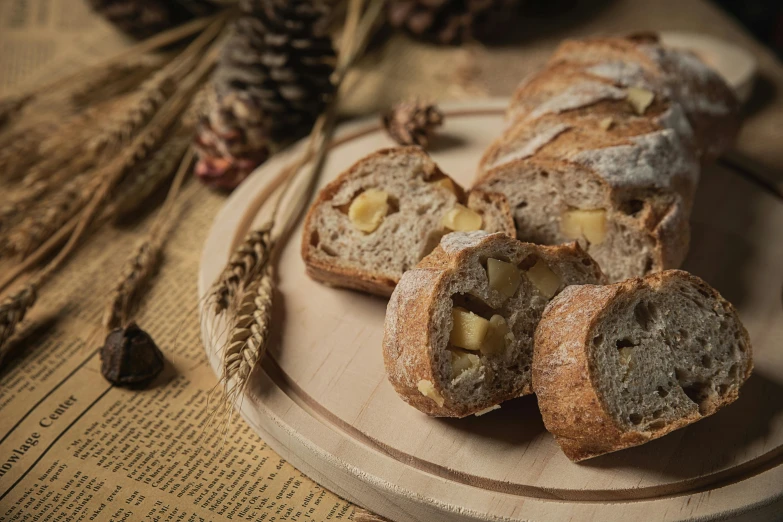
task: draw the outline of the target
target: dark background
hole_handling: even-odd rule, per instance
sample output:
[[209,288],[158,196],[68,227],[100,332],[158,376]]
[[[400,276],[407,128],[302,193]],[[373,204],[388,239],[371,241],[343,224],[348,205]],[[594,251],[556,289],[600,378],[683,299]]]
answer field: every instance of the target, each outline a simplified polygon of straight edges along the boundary
[[783,0],[713,0],[713,2],[721,7],[737,19],[759,40],[774,50],[779,57],[783,58]]

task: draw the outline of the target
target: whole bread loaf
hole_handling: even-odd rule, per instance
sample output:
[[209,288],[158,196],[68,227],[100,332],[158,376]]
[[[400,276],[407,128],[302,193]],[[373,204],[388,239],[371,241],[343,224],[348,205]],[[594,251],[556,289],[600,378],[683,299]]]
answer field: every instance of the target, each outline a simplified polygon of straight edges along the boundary
[[731,144],[738,129],[737,102],[730,89],[720,77],[690,53],[667,49],[649,37],[568,41],[559,48],[544,69],[524,80],[514,95],[508,113],[508,127],[483,155],[475,189],[505,194],[514,217],[518,239],[551,245],[576,240],[597,260],[610,280],[617,281],[681,265],[689,245],[689,218],[702,162],[715,158]]
[[435,248],[443,235],[452,230],[482,230],[515,234],[514,226],[509,207],[503,194],[474,191],[468,194],[454,181],[442,172],[431,158],[419,147],[402,147],[377,151],[360,160],[320,191],[306,216],[302,238],[301,253],[309,275],[314,279],[330,285],[356,289],[388,297],[404,272],[413,267],[427,254]]
[[737,399],[740,387],[750,375],[753,366],[750,339],[734,308],[704,281],[686,272],[670,270],[608,286],[583,285],[567,288],[548,305],[536,330],[533,366],[533,385],[545,424],[570,460],[577,461],[644,443],[708,416]]
[[534,331],[544,308],[551,298],[569,285],[605,282],[600,268],[576,243],[552,247],[523,243],[504,234],[479,232],[453,233],[444,237],[438,247],[412,270],[405,273],[393,294],[387,308],[383,346],[385,367],[390,381],[403,400],[428,415],[458,417],[484,412],[506,400],[532,392],[531,381]]

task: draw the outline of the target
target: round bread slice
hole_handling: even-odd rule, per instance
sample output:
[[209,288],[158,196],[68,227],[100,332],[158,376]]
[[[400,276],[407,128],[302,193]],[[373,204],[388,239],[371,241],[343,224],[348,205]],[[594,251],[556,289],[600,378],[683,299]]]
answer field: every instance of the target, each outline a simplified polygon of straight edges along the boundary
[[301,250],[308,274],[314,279],[327,284],[356,289],[383,296],[389,296],[402,275],[436,247],[441,237],[451,230],[482,230],[515,234],[514,222],[504,195],[477,190],[468,194],[455,182],[441,171],[432,159],[420,147],[402,147],[377,151],[360,160],[319,192],[306,217],[303,233]]
[[558,246],[541,246],[522,242],[500,233],[478,232],[446,234],[438,247],[412,270],[405,273],[393,294],[387,309],[383,344],[385,365],[390,382],[404,401],[430,416],[462,417],[486,411],[509,399],[531,393],[531,373],[534,331],[545,306],[553,296],[569,285],[604,282],[604,277],[598,265],[575,243]]
[[567,288],[547,306],[535,334],[533,385],[546,427],[555,437],[565,454],[574,462],[647,442],[708,416],[737,399],[740,387],[752,372],[752,357],[749,337],[732,305],[701,279],[683,271],[670,270],[608,286],[584,286]]

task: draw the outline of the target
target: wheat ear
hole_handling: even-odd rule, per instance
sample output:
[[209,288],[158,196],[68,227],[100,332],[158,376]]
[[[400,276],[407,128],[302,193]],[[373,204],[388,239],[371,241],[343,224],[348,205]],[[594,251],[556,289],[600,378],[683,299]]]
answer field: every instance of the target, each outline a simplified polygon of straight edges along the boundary
[[108,123],[97,136],[88,141],[86,148],[89,153],[95,155],[109,151],[116,150],[137,134],[140,129],[145,125],[172,94],[176,89],[176,79],[166,67],[141,84],[138,92],[133,93],[132,99],[127,108],[114,116],[110,116]]
[[123,326],[128,320],[138,295],[151,279],[159,264],[161,257],[162,238],[156,237],[150,237],[141,242],[126,266],[119,282],[112,292],[109,303],[104,313],[103,324],[106,328],[111,329]]
[[0,130],[14,118],[33,97],[29,95],[21,95],[0,99]]
[[[327,152],[342,82],[351,65],[366,46],[371,30],[382,12],[383,2],[374,2],[362,17],[363,0],[350,0],[335,73],[337,94],[325,111],[315,122],[304,151],[292,164],[285,167],[277,177],[288,181],[275,204],[270,223],[250,234],[240,245],[219,277],[211,292],[215,314],[226,311],[229,331],[227,344],[223,357],[223,374],[221,379],[225,388],[227,404],[235,405],[248,383],[251,371],[260,361],[265,351],[269,336],[274,292],[273,283],[272,259],[275,246],[282,235],[271,236],[271,232],[280,212],[282,200],[297,174],[309,160],[315,158],[307,183],[293,198],[293,205],[282,221],[283,236],[299,214],[299,210],[304,205]],[[269,201],[265,197],[261,205]]]
[[79,176],[69,182],[58,192],[52,194],[33,209],[33,214],[25,218],[8,234],[4,246],[4,254],[19,254],[25,257],[39,247],[71,218],[79,213],[89,201],[97,189],[104,183],[104,179],[98,176],[91,178]]
[[[136,165],[158,146],[174,123],[186,108],[198,88],[214,66],[221,42],[216,40],[199,64],[187,75],[175,94],[155,115],[150,123],[119,156],[104,167],[107,172],[98,174],[103,181],[81,214],[67,243],[54,259],[46,266],[45,271],[55,271],[75,249],[83,237],[92,227],[93,223],[105,208],[105,204],[115,188],[129,168]],[[219,18],[186,49],[183,53],[203,48],[205,38],[208,42],[215,39],[226,22],[226,16]],[[0,281],[0,292],[15,281],[19,276],[31,267],[33,263],[24,262],[18,265],[8,272]],[[38,260],[38,249],[33,257]]]
[[40,143],[50,134],[57,131],[59,126],[54,122],[47,120],[34,125],[24,125],[17,129],[10,129],[0,142],[0,177],[5,181],[16,181],[37,161]]
[[210,293],[215,313],[219,313],[229,308],[244,287],[248,285],[263,269],[268,261],[272,244],[271,235],[273,223],[270,221],[249,233],[235,251],[226,266],[218,277]]
[[260,278],[254,281],[242,292],[236,312],[236,317],[233,322],[229,341],[223,359],[223,380],[226,386],[226,394],[230,403],[234,402],[241,394],[248,381],[250,373],[263,356],[267,347],[273,302],[273,271],[268,264]]
[[160,69],[167,61],[163,56],[152,54],[144,54],[122,63],[113,63],[69,87],[66,91],[65,97],[75,110],[87,108],[101,102],[129,93],[138,86],[155,71]]
[[194,160],[193,154],[190,150],[180,164],[165,202],[148,235],[140,244],[127,264],[120,279],[114,289],[112,293],[104,313],[103,324],[106,328],[111,329],[122,326],[128,322],[132,312],[144,289],[150,282],[161,261],[166,237],[172,226],[172,216],[174,205],[186,176],[189,172]]
[[0,305],[0,361],[2,361],[5,355],[4,351],[7,341],[11,338],[20,322],[23,320],[27,312],[36,302],[39,285],[35,280],[27,284],[15,294],[8,297]]

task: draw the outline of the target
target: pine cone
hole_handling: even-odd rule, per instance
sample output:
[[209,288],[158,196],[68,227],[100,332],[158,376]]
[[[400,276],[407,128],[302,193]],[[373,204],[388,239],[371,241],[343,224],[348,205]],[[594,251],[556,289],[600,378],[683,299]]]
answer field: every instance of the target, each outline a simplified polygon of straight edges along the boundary
[[382,122],[388,133],[399,145],[418,145],[426,150],[435,128],[443,124],[443,115],[435,105],[416,100],[400,102],[389,111],[383,115]]
[[518,9],[521,0],[390,0],[388,7],[388,20],[393,27],[406,29],[415,36],[436,41],[443,44],[457,44],[469,39],[490,37],[503,22],[509,22],[510,16]]
[[103,16],[125,33],[137,39],[144,39],[166,29],[182,23],[190,18],[207,14],[215,8],[208,1],[200,0],[89,0],[92,9]]
[[230,190],[239,185],[254,169],[269,157],[269,139],[268,124],[270,120],[247,93],[231,92],[222,96],[212,91],[207,102],[210,108],[207,114],[201,117],[198,127],[194,145],[199,157],[195,170],[196,175],[206,184],[214,188]]
[[331,81],[335,60],[335,53],[331,40],[325,29],[325,15],[327,11],[324,2],[313,0],[243,0],[240,5],[245,14],[236,22],[234,34],[226,45],[214,76],[214,84],[218,94],[224,96],[231,92],[244,93],[270,118],[269,129],[273,141],[285,141],[296,138],[307,132],[334,94],[334,86]]

